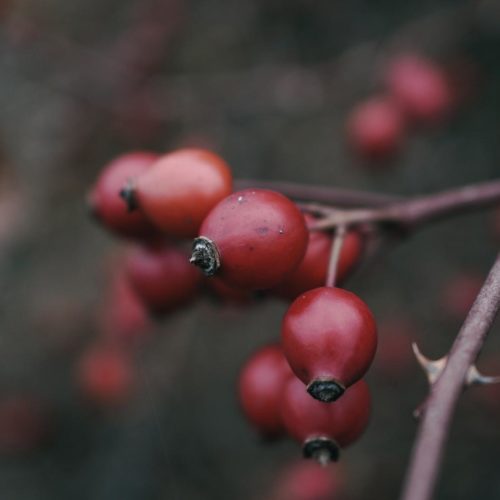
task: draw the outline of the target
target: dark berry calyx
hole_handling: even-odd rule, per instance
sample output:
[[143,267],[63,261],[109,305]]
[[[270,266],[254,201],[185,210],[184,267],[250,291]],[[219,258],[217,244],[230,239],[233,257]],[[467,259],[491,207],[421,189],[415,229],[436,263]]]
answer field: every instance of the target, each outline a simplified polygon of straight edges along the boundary
[[333,439],[326,437],[315,437],[305,441],[303,445],[303,454],[304,458],[311,458],[317,460],[322,465],[326,465],[329,463],[338,461],[340,454],[340,447]]
[[324,380],[318,379],[320,380],[314,380],[307,386],[307,390],[310,395],[314,398],[322,402],[326,402],[327,403],[335,401],[345,392],[345,386],[338,381],[333,379]]
[[138,203],[133,182],[130,178],[127,182],[125,186],[120,190],[119,195],[124,201],[126,205],[128,212],[132,212],[138,209]]
[[214,242],[207,238],[202,236],[193,239],[192,254],[190,260],[191,263],[199,267],[206,276],[213,276],[220,267],[220,258],[218,250]]

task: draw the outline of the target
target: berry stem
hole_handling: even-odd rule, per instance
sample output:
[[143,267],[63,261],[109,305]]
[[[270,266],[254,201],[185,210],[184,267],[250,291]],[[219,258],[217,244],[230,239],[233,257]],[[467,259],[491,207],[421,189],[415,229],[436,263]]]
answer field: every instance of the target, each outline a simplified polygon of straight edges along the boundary
[[436,483],[454,410],[465,383],[468,372],[475,362],[500,306],[500,253],[497,258],[463,325],[452,346],[444,369],[432,386],[427,400],[420,406],[423,416],[415,443],[402,495],[402,500],[430,500]]
[[325,286],[330,287],[334,287],[336,283],[336,279],[338,274],[338,266],[342,248],[346,233],[346,225],[339,225],[336,229],[332,244],[329,263],[328,268],[327,276]]

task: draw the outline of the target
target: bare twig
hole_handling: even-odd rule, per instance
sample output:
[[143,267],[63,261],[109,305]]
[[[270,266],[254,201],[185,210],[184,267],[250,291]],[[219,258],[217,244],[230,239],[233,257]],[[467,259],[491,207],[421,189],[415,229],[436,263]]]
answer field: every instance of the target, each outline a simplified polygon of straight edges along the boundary
[[427,500],[431,498],[438,475],[443,452],[455,406],[464,386],[468,372],[473,365],[500,306],[500,254],[499,254],[452,347],[442,373],[431,387],[430,394],[426,401],[422,420],[415,444],[401,500]]
[[335,287],[336,279],[338,275],[338,269],[339,261],[343,244],[345,238],[346,230],[346,226],[338,226],[333,239],[331,253],[328,268],[326,281],[325,286],[330,287]]

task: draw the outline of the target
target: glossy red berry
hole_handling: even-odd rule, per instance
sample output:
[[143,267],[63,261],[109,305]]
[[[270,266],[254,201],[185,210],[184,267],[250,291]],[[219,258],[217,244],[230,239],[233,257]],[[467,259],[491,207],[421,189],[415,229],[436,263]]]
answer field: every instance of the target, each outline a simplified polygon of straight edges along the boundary
[[247,289],[261,290],[271,288],[283,280],[298,267],[306,251],[308,239],[308,232],[303,215],[293,202],[281,194],[273,191],[260,189],[248,189],[233,194],[221,201],[207,216],[200,229],[200,237],[194,240],[192,262],[200,267],[209,276],[215,273],[230,285]]
[[327,404],[313,399],[306,393],[300,380],[293,378],[287,382],[283,395],[282,408],[283,422],[288,433],[303,445],[304,456],[315,458],[322,462],[334,461],[338,459],[339,448],[345,448],[359,438],[368,425],[371,409],[371,398],[367,384],[362,380],[351,386],[340,400],[333,404]]
[[101,406],[112,406],[123,403],[131,393],[133,381],[133,369],[130,358],[119,350],[106,347],[99,347],[91,350],[84,354],[77,365],[76,378],[76,382],[83,396],[91,403]]
[[202,276],[197,269],[190,264],[188,254],[169,244],[163,243],[149,246],[137,247],[130,252],[126,261],[125,268],[132,287],[138,296],[149,310],[155,313],[166,313],[187,303],[195,297],[200,287]]
[[279,345],[271,345],[258,350],[245,364],[240,374],[239,381],[239,399],[245,415],[254,427],[263,435],[267,437],[274,437],[283,433],[283,425],[281,413],[281,405],[282,393],[286,382],[293,374]]
[[155,153],[143,152],[134,152],[117,157],[103,169],[88,197],[88,201],[92,212],[101,223],[113,232],[123,237],[140,238],[148,238],[155,234],[155,230],[151,224],[140,211],[129,211],[125,202],[119,195],[128,182],[147,171],[158,157]]
[[315,398],[325,402],[334,401],[341,396],[345,389],[363,377],[372,362],[376,349],[377,342],[376,325],[372,314],[366,304],[353,293],[339,288],[321,287],[309,291],[299,296],[291,305],[285,315],[282,325],[282,346],[285,354],[295,375],[307,385],[308,392]]
[[118,268],[113,270],[99,313],[98,323],[101,334],[105,337],[107,341],[126,347],[139,345],[147,336],[152,325],[147,311],[143,303],[132,288],[124,268],[124,261],[120,259]]
[[219,278],[217,277],[210,277],[206,279],[208,289],[219,299],[223,302],[238,305],[242,305],[247,304],[253,301],[255,297],[253,291],[246,290],[229,285]]
[[426,123],[431,123],[442,120],[449,113],[453,98],[453,94],[450,88],[445,72],[430,60],[415,54],[408,54],[399,57],[392,62],[388,70],[386,78],[389,91],[410,118]]
[[[284,298],[293,300],[301,294],[309,290],[323,286],[326,280],[332,245],[332,236],[327,233],[319,231],[311,231],[309,235],[309,239],[306,253],[298,268],[277,287],[273,289],[273,293]],[[351,231],[346,234],[338,263],[337,278],[338,284],[344,281],[347,277],[358,261],[362,252],[362,238],[360,234],[354,231]],[[306,214],[305,218],[307,223],[311,223],[315,219],[311,216]]]
[[377,97],[358,104],[352,111],[347,122],[347,132],[348,140],[353,150],[361,156],[370,160],[382,160],[392,156],[399,151],[405,138],[406,126],[404,115],[394,100],[382,97]]
[[232,190],[232,177],[230,169],[223,159],[211,152],[200,149],[181,149],[165,155],[159,158],[148,171],[137,177],[132,188],[125,196],[133,205],[137,204],[142,212],[152,221],[154,225],[172,236],[182,238],[189,238],[197,235],[202,221],[211,209],[221,200],[230,194]]
[[342,493],[344,482],[344,474],[339,464],[335,468],[327,467],[323,467],[319,464],[315,462],[301,460],[288,465],[279,475],[270,496],[265,498],[268,500],[329,500],[337,498]]

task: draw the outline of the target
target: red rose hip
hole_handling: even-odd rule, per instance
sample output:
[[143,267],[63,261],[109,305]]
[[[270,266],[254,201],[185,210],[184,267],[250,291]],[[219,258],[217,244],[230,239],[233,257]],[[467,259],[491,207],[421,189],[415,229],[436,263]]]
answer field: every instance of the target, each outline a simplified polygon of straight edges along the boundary
[[189,302],[198,292],[203,276],[190,264],[186,253],[168,244],[163,244],[139,247],[130,253],[126,262],[126,271],[131,285],[137,295],[141,299],[148,309],[155,313],[166,313]]
[[124,200],[120,197],[120,193],[128,182],[147,171],[159,156],[148,152],[132,152],[118,157],[109,163],[102,171],[88,197],[88,201],[91,211],[100,222],[113,232],[123,237],[140,238],[147,238],[155,233],[154,228],[141,212],[129,210]]
[[309,291],[301,295],[292,303],[284,317],[282,325],[282,344],[285,355],[295,375],[307,385],[307,391],[315,398],[324,402],[334,401],[341,396],[345,389],[361,379],[368,369],[373,359],[376,350],[377,340],[376,325],[372,314],[366,304],[353,293],[339,288],[321,287]]
[[172,236],[180,238],[190,238],[196,236],[203,220],[209,211],[221,200],[230,194],[232,190],[232,177],[229,167],[222,158],[211,152],[200,149],[181,149],[162,156],[152,166],[148,171],[138,177],[125,195],[133,207],[136,203],[143,213],[152,221],[154,225]]
[[281,412],[281,403],[282,393],[286,382],[293,374],[281,349],[278,345],[269,345],[256,352],[247,362],[240,373],[238,390],[240,402],[246,417],[259,432],[267,437],[274,437],[284,432]]
[[339,448],[345,448],[357,440],[367,427],[371,411],[371,397],[367,384],[362,379],[347,389],[343,398],[334,404],[329,405],[313,399],[306,393],[300,380],[293,378],[288,381],[284,390],[282,402],[282,413],[284,425],[288,433],[303,445],[303,453],[306,458],[314,458],[323,463],[337,460],[339,455]]
[[303,215],[293,202],[281,194],[273,191],[260,189],[248,189],[234,193],[220,202],[207,216],[200,229],[200,236],[194,240],[191,262],[198,266],[209,276],[216,274],[230,285],[246,289],[260,290],[272,288],[282,281],[297,268],[307,250],[308,232]]

